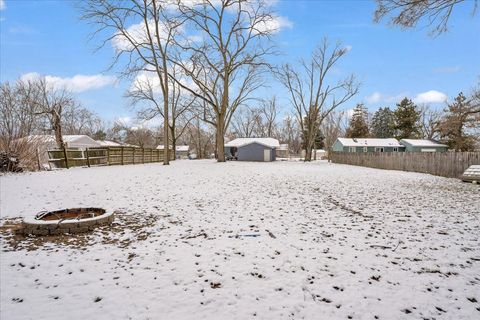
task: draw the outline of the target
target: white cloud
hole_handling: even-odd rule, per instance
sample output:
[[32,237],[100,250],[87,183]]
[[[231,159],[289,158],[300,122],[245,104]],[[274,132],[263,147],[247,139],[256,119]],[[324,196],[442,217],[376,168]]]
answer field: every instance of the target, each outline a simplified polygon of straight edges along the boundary
[[286,28],[290,28],[289,29],[293,28],[293,24],[287,17],[277,16],[272,16],[271,19],[264,21],[259,22],[255,27],[253,31],[257,33],[260,32],[266,32],[277,33]]
[[[54,76],[48,75],[44,76],[47,83],[56,89],[65,89],[74,92],[82,92],[96,89],[115,84],[116,78],[112,76],[107,76],[98,74],[96,75],[76,75],[72,77],[65,77],[65,78]],[[41,74],[34,72],[28,73],[21,76],[21,80],[27,81],[30,80],[36,80],[42,78]]]
[[0,10],[5,10],[6,9],[6,5],[4,0],[0,0]]
[[131,117],[127,116],[122,116],[124,117],[119,117],[114,120],[114,122],[119,124],[129,126],[133,122]]
[[417,94],[415,98],[412,100],[416,103],[442,103],[447,101],[448,97],[447,95],[441,92],[435,90],[431,90],[429,91]]
[[398,102],[405,97],[406,97],[410,96],[408,92],[402,92],[398,94],[394,95],[390,95],[381,93],[377,91],[366,97],[365,98],[366,102],[370,104],[387,103],[396,103]]
[[382,94],[379,92],[374,92],[374,93],[369,96],[368,96],[365,98],[367,102],[367,103],[374,104],[379,103],[382,99]]

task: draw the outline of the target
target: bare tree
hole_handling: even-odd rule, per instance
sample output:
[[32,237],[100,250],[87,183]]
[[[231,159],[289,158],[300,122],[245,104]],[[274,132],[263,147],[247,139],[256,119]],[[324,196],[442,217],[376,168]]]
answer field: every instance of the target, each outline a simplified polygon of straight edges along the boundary
[[78,102],[67,106],[63,112],[62,123],[62,130],[64,134],[76,135],[83,134],[93,136],[99,131],[103,130],[104,124],[101,118],[91,111],[83,107],[82,107]]
[[263,40],[268,38],[276,30],[270,27],[274,17],[267,2],[263,0],[254,1],[244,0],[224,0],[212,1],[205,0],[187,3],[181,1],[178,6],[179,11],[185,16],[191,29],[199,31],[202,41],[194,41],[187,39],[178,44],[183,49],[173,62],[180,67],[189,80],[190,85],[177,81],[184,89],[188,90],[200,100],[203,107],[203,120],[212,125],[216,131],[216,143],[217,159],[220,163],[225,161],[224,148],[224,139],[225,133],[236,110],[250,99],[250,94],[263,84],[262,74],[266,71],[268,65],[265,60],[266,56],[272,53],[271,48],[262,46]]
[[462,3],[469,3],[473,4],[472,16],[476,15],[477,5],[477,0],[395,0],[376,0],[377,6],[374,17],[375,22],[378,22],[384,18],[391,15],[390,23],[405,28],[411,28],[417,26],[421,20],[427,20],[427,26],[432,28],[431,35],[438,35],[448,30],[448,22],[456,6]]
[[235,115],[233,116],[232,123],[233,134],[237,137],[244,137],[246,138],[255,137],[259,130],[259,126],[261,123],[261,119],[260,110],[248,106],[244,106],[239,108]]
[[[124,55],[128,59],[121,75],[129,77],[135,76],[142,72],[154,75],[159,83],[163,99],[164,137],[164,145],[169,144],[169,78],[170,59],[172,55],[174,39],[179,32],[184,20],[178,17],[172,7],[172,1],[150,0],[131,0],[127,1],[107,0],[87,0],[82,6],[83,14],[82,18],[92,22],[96,27],[95,35],[108,30],[112,34],[104,40],[101,47],[111,41],[117,49],[113,64],[118,63]],[[164,165],[169,165],[169,148],[164,148]]]
[[423,138],[430,139],[439,139],[440,127],[443,116],[443,112],[440,110],[432,109],[429,105],[425,105],[420,108],[420,130]]
[[300,154],[301,150],[301,134],[300,129],[296,120],[295,116],[287,115],[283,120],[280,127],[279,132],[279,137],[281,142],[288,144],[289,152],[295,154]]
[[336,83],[329,82],[327,77],[336,63],[349,51],[338,42],[331,50],[327,39],[325,39],[314,51],[311,58],[308,61],[302,60],[300,68],[295,68],[288,64],[283,65],[278,72],[279,79],[289,92],[291,102],[295,109],[298,122],[302,131],[306,152],[305,161],[311,161],[315,138],[324,119],[334,110],[352,98],[358,91],[359,85],[356,81],[354,76],[352,75]]
[[31,134],[38,128],[38,119],[35,114],[35,105],[31,102],[34,89],[30,82],[16,81],[18,82],[12,85],[8,82],[0,84],[0,134],[2,141],[2,149],[7,151],[12,141]]
[[[196,97],[192,95],[170,78],[169,81],[170,85],[169,92],[169,110],[170,118],[168,122],[169,136],[169,146],[171,141],[172,149],[175,150],[178,139],[182,136],[190,122],[194,118],[196,110],[195,109]],[[126,96],[131,100],[133,105],[141,105],[142,109],[138,113],[138,118],[146,120],[151,120],[159,116],[165,119],[163,100],[154,79],[147,77],[141,79],[137,79],[133,84],[131,89],[127,92]],[[174,67],[172,73],[174,77],[178,77],[178,71]]]
[[347,117],[346,112],[333,112],[328,115],[322,123],[321,127],[321,131],[324,137],[324,143],[328,156],[329,161],[330,157],[333,150],[333,145],[338,137],[345,135],[346,131],[346,127],[344,127],[345,119]]
[[214,150],[215,144],[215,134],[211,132],[203,123],[200,116],[196,116],[187,126],[187,138],[190,146],[194,146],[194,150],[198,158],[208,158]]
[[277,104],[277,99],[275,95],[271,98],[262,100],[260,108],[260,113],[263,119],[262,127],[263,135],[268,136],[266,137],[271,137],[275,136],[276,132],[276,120],[279,112]]
[[69,107],[71,107],[77,103],[71,94],[64,89],[55,88],[54,86],[48,83],[44,77],[40,79],[36,80],[32,83],[35,89],[35,94],[31,98],[31,102],[35,107],[35,115],[44,116],[48,119],[51,130],[53,130],[55,136],[55,140],[58,148],[64,148],[65,146],[63,139],[62,128],[62,121],[64,114],[64,110]]

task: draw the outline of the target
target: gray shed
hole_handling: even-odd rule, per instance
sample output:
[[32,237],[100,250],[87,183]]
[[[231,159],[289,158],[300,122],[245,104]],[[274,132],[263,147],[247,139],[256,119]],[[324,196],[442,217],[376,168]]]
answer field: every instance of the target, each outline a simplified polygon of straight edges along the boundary
[[239,138],[228,142],[225,146],[225,155],[227,159],[235,159],[241,161],[251,161],[268,162],[276,160],[276,150],[280,145],[278,140],[271,138]]

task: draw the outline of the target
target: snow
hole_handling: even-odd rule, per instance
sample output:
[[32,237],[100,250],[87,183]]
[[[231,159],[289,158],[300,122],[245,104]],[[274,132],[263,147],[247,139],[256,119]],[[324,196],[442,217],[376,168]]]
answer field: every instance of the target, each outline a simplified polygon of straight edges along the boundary
[[237,138],[225,144],[225,147],[240,147],[253,143],[257,143],[268,147],[275,148],[280,147],[279,141],[277,139],[271,138]]
[[338,139],[343,146],[351,147],[360,146],[388,147],[390,146],[397,147],[405,147],[399,143],[396,139],[392,138],[387,138],[383,139],[377,138],[338,138]]
[[419,139],[402,139],[401,142],[404,142],[412,146],[425,147],[447,147],[447,145],[436,142],[431,140]]
[[13,217],[29,217],[39,211],[82,206],[101,207],[118,211],[113,225],[88,234],[64,238],[15,238],[4,228],[0,231],[2,246],[0,263],[1,319],[93,319],[349,319],[433,319],[478,319],[480,314],[480,201],[478,185],[463,183],[457,180],[416,173],[383,170],[318,162],[310,163],[283,161],[268,163],[231,162],[220,164],[207,160],[178,160],[167,166],[156,164],[87,168],[0,176],[0,216],[7,225]]

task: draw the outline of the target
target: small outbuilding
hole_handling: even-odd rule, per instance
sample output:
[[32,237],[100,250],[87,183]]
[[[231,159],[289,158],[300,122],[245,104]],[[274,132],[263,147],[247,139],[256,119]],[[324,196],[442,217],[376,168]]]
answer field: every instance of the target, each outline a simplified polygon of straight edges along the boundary
[[268,162],[276,160],[276,150],[280,145],[278,140],[273,138],[239,138],[231,141],[225,144],[225,155],[227,159],[235,159],[241,161],[251,161]]
[[[189,153],[189,146],[187,145],[179,145],[175,147],[175,158],[178,159],[188,159]],[[155,148],[163,151],[164,149],[164,145],[159,145]],[[170,145],[169,147],[171,151],[172,146]]]
[[433,140],[417,139],[402,139],[401,138],[400,143],[405,146],[406,152],[444,152],[448,150],[448,146],[446,145]]
[[179,159],[188,159],[189,157],[189,146],[187,145],[180,145],[176,146],[176,158]]
[[392,138],[338,138],[333,145],[332,150],[335,152],[349,152],[353,153],[376,152],[405,152],[405,146],[399,143],[398,139]]

